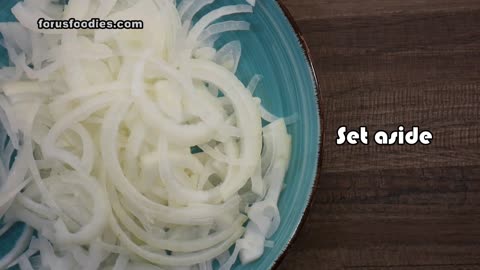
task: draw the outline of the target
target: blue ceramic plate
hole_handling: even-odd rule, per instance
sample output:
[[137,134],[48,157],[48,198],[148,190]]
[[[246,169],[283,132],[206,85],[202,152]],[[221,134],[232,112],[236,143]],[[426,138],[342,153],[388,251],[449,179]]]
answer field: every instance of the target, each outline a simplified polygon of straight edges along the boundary
[[[281,4],[273,0],[258,0],[253,14],[232,17],[235,19],[245,19],[252,23],[252,32],[230,33],[222,37],[216,45],[220,47],[223,43],[233,40],[240,40],[242,44],[242,55],[237,75],[246,85],[253,75],[261,74],[264,78],[258,87],[256,93],[262,100],[265,107],[274,114],[280,116],[298,115],[298,121],[289,126],[289,132],[292,136],[292,158],[286,178],[286,187],[281,195],[279,205],[282,221],[279,229],[271,240],[275,241],[275,245],[272,249],[267,248],[263,256],[255,263],[243,266],[237,265],[235,269],[271,269],[278,263],[298,229],[305,215],[308,206],[311,200],[316,180],[320,154],[321,129],[319,101],[317,96],[318,86],[305,43],[287,11]],[[14,240],[20,233],[23,227],[19,226],[0,239],[0,258],[6,253]],[[10,14],[10,9],[18,0],[1,0],[0,7],[0,21],[15,21],[14,17]],[[246,3],[240,0],[216,0],[210,9],[233,3]],[[9,62],[3,50],[0,54],[0,60],[3,65]]]

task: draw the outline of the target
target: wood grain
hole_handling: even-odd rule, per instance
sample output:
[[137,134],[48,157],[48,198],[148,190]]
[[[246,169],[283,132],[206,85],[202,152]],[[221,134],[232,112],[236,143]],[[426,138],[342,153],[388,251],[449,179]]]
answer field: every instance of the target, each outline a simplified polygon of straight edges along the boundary
[[[434,270],[480,269],[480,0],[424,0],[416,1],[394,0],[285,0],[284,2],[297,20],[311,50],[324,100],[326,127],[322,173],[314,204],[306,223],[279,269],[357,269]],[[380,129],[393,130],[399,125],[411,126],[417,125],[434,133],[434,142],[428,146],[336,146],[335,141],[337,128],[343,125],[353,129],[366,124],[371,134]]]

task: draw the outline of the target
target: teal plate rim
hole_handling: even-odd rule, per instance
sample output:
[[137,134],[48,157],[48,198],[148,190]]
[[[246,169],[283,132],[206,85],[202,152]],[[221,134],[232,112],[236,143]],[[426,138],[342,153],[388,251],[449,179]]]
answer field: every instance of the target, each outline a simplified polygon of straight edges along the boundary
[[302,217],[298,225],[295,229],[292,236],[289,240],[286,246],[274,262],[271,269],[277,269],[280,265],[287,255],[289,250],[297,239],[300,231],[306,223],[309,213],[313,205],[315,197],[320,180],[320,174],[323,161],[325,125],[323,100],[318,79],[313,62],[313,57],[302,32],[300,29],[293,16],[288,9],[282,2],[282,0],[276,0],[276,2],[282,11],[295,33],[301,46],[301,48],[307,61],[313,80],[318,108],[318,112],[320,121],[320,132],[318,157],[318,161],[315,178],[309,196],[307,205],[302,215]]
[[311,189],[308,195],[308,200],[307,205],[303,211],[301,218],[294,230],[286,245],[277,256],[270,266],[270,269],[278,269],[281,263],[285,258],[297,239],[301,230],[307,221],[308,215],[312,208],[320,181],[320,174],[323,162],[325,126],[324,104],[318,79],[313,62],[313,57],[301,30],[291,13],[282,1],[283,0],[277,0],[273,1],[279,6],[285,17],[292,28],[294,33],[298,39],[300,47],[304,55],[310,71],[315,93],[318,110],[320,132],[319,133],[319,142],[318,157],[315,178],[312,184]]

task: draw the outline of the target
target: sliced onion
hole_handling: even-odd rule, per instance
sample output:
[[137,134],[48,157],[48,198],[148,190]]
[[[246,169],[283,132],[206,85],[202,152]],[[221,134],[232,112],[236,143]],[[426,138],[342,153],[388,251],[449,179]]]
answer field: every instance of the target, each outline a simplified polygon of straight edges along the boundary
[[127,256],[123,255],[119,255],[112,270],[127,270],[127,267],[129,262],[129,258]]
[[39,29],[37,22],[39,19],[50,20],[54,20],[39,10],[35,10],[30,7],[25,6],[24,2],[18,2],[12,9],[12,13],[21,24],[32,31],[37,32],[51,34],[60,34],[66,31],[65,30],[55,29]]
[[197,41],[201,33],[212,23],[216,20],[222,17],[233,14],[242,13],[252,13],[252,7],[248,5],[233,5],[231,6],[225,6],[214,10],[209,13],[200,19],[192,28],[189,33],[189,39],[193,41]]
[[33,269],[32,265],[29,260],[26,256],[22,255],[19,259],[19,266],[21,270],[34,270],[34,267]]
[[0,259],[0,269],[4,269],[7,266],[25,250],[30,242],[30,239],[32,235],[33,231],[31,227],[27,226],[26,225],[23,231],[17,240],[14,247],[6,254]]
[[8,231],[14,224],[14,222],[9,222],[7,223],[2,225],[2,227],[0,227],[0,237],[7,232],[8,232]]
[[102,0],[101,2],[100,0],[99,6],[93,16],[93,18],[103,18],[110,14],[117,1],[118,0]]
[[210,25],[208,28],[206,28],[199,38],[199,41],[203,41],[208,39],[212,37],[213,36],[222,34],[226,32],[237,31],[245,31],[250,30],[250,23],[243,21],[224,21],[226,22],[222,22]]
[[192,22],[193,17],[204,7],[214,2],[214,0],[196,0],[198,1],[193,1],[193,2],[187,10],[182,14],[181,15],[182,21],[185,27],[189,28]]
[[253,76],[248,85],[247,88],[252,94],[252,95],[254,94],[256,90],[258,85],[263,78],[263,76],[257,74]]
[[[28,250],[8,258],[10,264],[26,269],[62,269],[157,270],[163,267],[175,269],[212,269],[213,260],[220,261],[222,269],[231,269],[239,256],[242,262],[249,262],[261,256],[265,247],[272,244],[267,240],[280,226],[280,216],[277,205],[289,160],[291,142],[282,119],[265,112],[253,94],[261,77],[254,76],[247,87],[235,76],[242,55],[240,41],[229,42],[217,51],[213,46],[218,37],[229,31],[249,30],[250,24],[245,21],[216,21],[229,15],[252,12],[254,4],[225,6],[209,12],[191,27],[191,20],[214,0],[184,0],[176,7],[172,0],[117,0],[96,1],[71,0],[67,6],[55,5],[46,0],[27,0],[11,9],[20,23],[0,24],[0,28],[12,67],[0,69],[0,120],[5,129],[0,135],[3,150],[0,165],[0,214],[9,225],[21,220],[38,231],[38,237],[31,240]],[[112,20],[140,19],[146,23],[143,30],[56,30],[38,29],[37,19],[67,19],[71,17],[78,19],[102,18]],[[262,129],[262,116],[273,121]],[[13,166],[9,169],[10,157],[16,154]],[[235,244],[232,255],[227,251]],[[242,226],[249,219],[247,227]]]
[[215,60],[215,62],[225,67],[232,72],[235,73],[238,67],[240,58],[241,56],[241,43],[238,41],[233,41],[224,45],[217,53]]

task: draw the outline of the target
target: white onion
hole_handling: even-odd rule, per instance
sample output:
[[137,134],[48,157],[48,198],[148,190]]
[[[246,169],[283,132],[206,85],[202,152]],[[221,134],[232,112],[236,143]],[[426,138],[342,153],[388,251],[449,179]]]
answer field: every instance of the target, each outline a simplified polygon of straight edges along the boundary
[[237,31],[245,31],[250,29],[250,23],[243,21],[227,21],[218,23],[211,25],[207,28],[205,30],[199,38],[199,41],[203,41],[208,39],[212,37],[213,36],[221,34],[226,32]]
[[252,13],[252,7],[248,5],[234,5],[232,6],[225,6],[212,11],[200,19],[192,28],[189,33],[189,39],[193,41],[197,41],[202,31],[204,31],[211,23],[220,18],[228,15],[240,13]]
[[[271,247],[274,243],[268,240],[280,226],[280,215],[277,205],[290,156],[290,139],[283,119],[268,113],[253,94],[262,76],[255,75],[246,88],[236,75],[242,53],[240,41],[230,41],[218,50],[212,45],[223,33],[251,29],[247,21],[216,21],[230,15],[253,12],[254,1],[247,1],[250,5],[232,5],[214,9],[192,24],[192,20],[214,0],[184,0],[176,7],[172,0],[71,0],[66,7],[57,7],[46,0],[38,1],[29,0],[16,4],[12,11],[20,23],[1,23],[0,28],[12,67],[0,69],[0,143],[4,143],[0,160],[0,215],[7,224],[0,232],[5,233],[14,222],[21,221],[28,225],[14,250],[0,261],[0,267],[17,265],[22,269],[151,270],[166,269],[212,269],[214,259],[221,263],[221,269],[231,269],[238,257],[246,264],[262,256],[265,246]],[[113,20],[140,19],[144,21],[144,30],[38,30],[36,19],[79,19],[100,18]],[[12,167],[7,168],[15,150],[17,154]],[[38,231],[38,238],[31,238],[33,228]],[[272,123],[262,128],[262,118]],[[196,148],[204,152],[191,153]],[[232,255],[228,250],[235,245]]]
[[1,258],[0,259],[0,269],[4,269],[7,266],[21,254],[25,249],[28,245],[33,232],[32,228],[28,226],[26,226],[21,234],[17,240],[14,247],[6,254]]
[[112,270],[127,270],[128,262],[129,262],[129,258],[127,256],[123,255],[119,255]]
[[184,16],[186,11],[194,4],[195,0],[182,0],[177,7],[179,16],[181,19]]
[[14,222],[9,222],[7,223],[2,225],[2,227],[0,227],[0,237],[7,232],[8,232],[8,231],[14,224]]
[[263,78],[263,76],[256,74],[258,75],[254,75],[247,86],[247,88],[252,94],[253,95],[256,90],[258,85]]
[[93,14],[93,18],[103,18],[105,17],[111,12],[117,1],[118,0],[104,0],[99,2],[99,6],[94,15]]
[[65,7],[64,13],[64,17],[65,19],[74,18],[81,20],[85,18],[88,11],[88,10],[91,0],[69,0],[67,5]]
[[212,3],[213,3],[214,0],[197,0],[192,2],[192,3],[189,7],[181,16],[184,27],[189,28],[190,28],[191,23],[193,18],[197,13],[199,11],[204,7]]
[[34,270],[34,267],[33,269],[32,265],[29,260],[26,256],[22,255],[19,259],[19,266],[21,270]]
[[241,43],[238,41],[233,41],[226,44],[220,49],[218,51],[214,61],[230,70],[231,72],[235,73],[238,67],[239,62],[241,55]]
[[23,2],[19,2],[11,9],[12,13],[21,24],[25,27],[32,31],[37,32],[49,34],[60,34],[66,31],[65,30],[47,29],[39,29],[37,23],[40,18],[47,20],[53,20],[49,17],[39,9],[33,9],[33,7],[27,7]]

